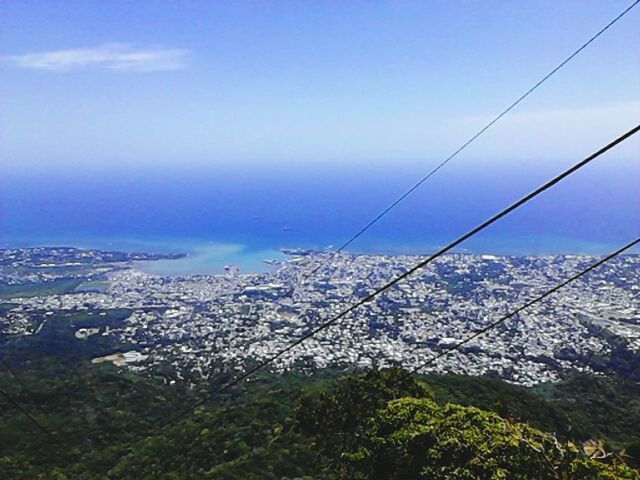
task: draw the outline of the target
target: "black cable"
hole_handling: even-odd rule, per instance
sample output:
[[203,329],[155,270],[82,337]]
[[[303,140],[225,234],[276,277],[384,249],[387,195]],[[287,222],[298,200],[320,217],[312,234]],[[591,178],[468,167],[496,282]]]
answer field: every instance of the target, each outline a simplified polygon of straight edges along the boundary
[[33,423],[39,430],[45,434],[49,435],[52,433],[41,424],[24,408],[20,404],[20,403],[15,400],[4,391],[0,388],[0,394],[12,405],[17,409]]
[[189,414],[195,409],[228,390],[274,361],[310,338],[329,327],[357,308],[370,301],[378,295],[446,253],[468,239],[553,186],[576,171],[585,166],[612,148],[629,138],[640,130],[640,124],[630,130],[599,150],[553,178],[482,223],[461,236],[438,251],[393,279],[364,298],[314,329],[305,335],[245,372],[217,390],[213,392],[194,404],[187,410],[171,418],[157,428],[153,430],[152,434],[162,429]]
[[550,289],[516,309],[478,331],[471,336],[450,347],[444,351],[434,356],[422,364],[413,369],[411,373],[415,373],[440,359],[493,328],[554,293],[568,284],[571,283],[629,249],[640,243],[640,236],[634,240],[603,258],[581,271]]
[[442,168],[477,139],[545,82],[549,79],[625,15],[638,4],[640,0],[637,0],[628,7],[584,43],[576,50],[542,78],[511,104],[482,128],[450,155],[401,195],[397,198],[368,223],[352,236],[336,250],[332,252],[326,260],[310,271],[310,273],[302,277],[302,280],[312,276],[319,270],[330,262],[337,254],[341,252],[367,231],[375,224],[400,203],[434,175]]
[[14,371],[12,367],[0,352],[0,362],[4,367],[7,372],[11,375],[20,388],[22,394],[28,397],[38,411],[41,416],[45,416],[45,413],[41,407],[38,402],[34,401],[33,396],[30,390],[27,386],[22,380],[20,376]]
[[[575,165],[497,214],[405,272],[331,319],[219,389],[196,403],[186,411],[172,418],[153,431],[159,430],[187,415],[196,408],[229,389],[321,331],[327,328],[357,308],[370,301],[378,295],[477,233],[557,183],[569,175],[634,134],[640,129],[639,125],[589,157]],[[328,260],[312,271],[311,275],[352,243],[466,148],[570,61],[638,4],[640,0],[636,1],[628,7],[522,95],[438,165],[394,201],[329,256]],[[532,301],[507,316],[500,319],[454,347],[457,348],[536,302],[583,275],[639,242],[640,238],[617,251]],[[15,400],[0,388],[0,394],[33,423],[39,430],[48,435],[51,433]],[[435,357],[419,368],[421,368],[453,350],[449,350]]]

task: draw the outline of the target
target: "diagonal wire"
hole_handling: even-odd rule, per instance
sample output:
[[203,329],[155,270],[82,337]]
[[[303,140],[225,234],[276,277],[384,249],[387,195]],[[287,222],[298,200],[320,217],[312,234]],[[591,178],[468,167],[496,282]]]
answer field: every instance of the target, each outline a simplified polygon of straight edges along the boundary
[[555,74],[578,55],[605,32],[636,6],[640,0],[636,0],[600,30],[531,87],[488,123],[479,130],[456,150],[442,161],[412,186],[398,197],[337,249],[330,254],[325,261],[321,263],[310,271],[307,275],[303,275],[301,281],[313,276],[318,271],[332,261],[334,257],[350,245],[367,231],[406,198],[427,181],[441,169],[482,135]]
[[7,393],[0,388],[0,393],[5,399],[25,416],[43,433],[47,435],[51,435],[51,432],[47,429],[24,408],[19,402],[14,399]]
[[0,362],[4,368],[11,376],[18,385],[23,394],[28,397],[35,406],[41,416],[45,416],[46,415],[44,411],[39,404],[39,403],[33,400],[33,396],[30,390],[20,376],[15,372],[13,368],[0,352]]
[[486,326],[469,337],[448,348],[444,351],[436,355],[413,369],[411,373],[416,373],[420,370],[434,363],[439,359],[449,354],[483,334],[508,320],[533,305],[543,300],[557,291],[619,255],[640,243],[640,237],[639,237],[606,256],[562,282],[495,321]]
[[576,171],[582,168],[603,154],[640,131],[640,125],[637,125],[599,150],[561,173],[499,212],[428,257],[354,304],[349,307],[300,338],[245,372],[228,383],[203,398],[184,411],[171,418],[152,431],[153,434],[184,417],[200,406],[219,395],[227,391],[247,378],[276,360],[286,353],[332,325],[359,307],[369,302],[381,293],[387,290],[415,272],[470,238],[556,184]]

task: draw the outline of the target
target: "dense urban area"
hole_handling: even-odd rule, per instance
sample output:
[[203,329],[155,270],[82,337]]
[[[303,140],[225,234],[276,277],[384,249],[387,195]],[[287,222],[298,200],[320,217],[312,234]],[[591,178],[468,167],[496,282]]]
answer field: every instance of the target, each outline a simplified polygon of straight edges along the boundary
[[[246,275],[230,265],[220,274],[171,277],[144,273],[137,268],[140,263],[181,255],[157,255],[60,248],[0,249],[0,329],[4,345],[19,351],[20,339],[38,337],[62,322],[76,345],[100,345],[100,349],[88,349],[93,363],[107,362],[139,372],[170,364],[174,382],[183,378],[184,372],[206,378],[227,369],[242,369],[275,353],[424,258],[412,255],[357,255],[287,249],[284,261],[271,261],[271,271]],[[640,255],[627,255],[617,258],[491,331],[421,370],[421,365],[532,298],[594,262],[597,257],[579,255],[511,256],[448,254],[275,361],[272,369],[308,372],[323,368],[354,369],[395,366],[426,372],[494,376],[523,386],[558,380],[571,371],[594,372],[613,370],[633,378],[640,376],[635,360],[640,349]]]

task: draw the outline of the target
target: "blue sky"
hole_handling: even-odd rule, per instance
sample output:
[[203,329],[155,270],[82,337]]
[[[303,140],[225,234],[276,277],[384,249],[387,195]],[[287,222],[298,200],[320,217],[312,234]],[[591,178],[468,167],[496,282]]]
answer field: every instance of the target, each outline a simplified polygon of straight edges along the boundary
[[[188,168],[270,168],[275,164],[296,169],[368,165],[377,168],[421,168],[451,152],[466,138],[632,2],[628,1],[446,1],[422,2],[214,2],[116,1],[4,2],[1,12],[1,72],[0,151],[4,172],[50,173]],[[640,60],[633,45],[640,45],[640,7],[635,9],[465,154],[460,165],[517,162],[531,168],[559,158],[574,161],[633,125],[640,116]],[[640,144],[636,140],[618,151],[619,156],[632,158]]]
[[[342,242],[623,10],[632,1],[350,1],[292,2],[80,1],[30,1],[3,2],[0,17],[0,243],[42,242],[104,246],[106,239],[181,239],[249,246],[260,251],[285,245],[321,247]],[[423,250],[452,238],[634,126],[640,118],[640,6],[636,8],[380,222],[354,248]],[[628,240],[639,224],[640,138],[634,137],[491,231],[480,249],[504,246],[504,251],[601,251]]]

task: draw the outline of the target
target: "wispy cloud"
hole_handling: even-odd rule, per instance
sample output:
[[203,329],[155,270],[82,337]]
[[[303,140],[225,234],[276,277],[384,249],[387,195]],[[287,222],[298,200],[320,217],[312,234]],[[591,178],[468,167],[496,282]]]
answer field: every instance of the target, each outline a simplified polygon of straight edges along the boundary
[[[637,124],[640,116],[640,100],[631,99],[626,102],[580,107],[558,107],[549,109],[512,112],[474,144],[467,156],[474,155],[507,161],[536,158],[540,161],[547,159],[570,158],[574,159],[608,143]],[[451,131],[470,136],[482,126],[489,122],[494,116],[466,116],[451,120],[446,126]],[[615,148],[615,156],[622,158],[637,158],[638,139],[633,139]]]
[[189,51],[182,49],[171,49],[153,46],[140,48],[120,43],[110,43],[91,48],[80,48],[29,53],[4,57],[4,62],[19,68],[59,71],[93,68],[112,70],[146,72],[180,70],[186,67]]

